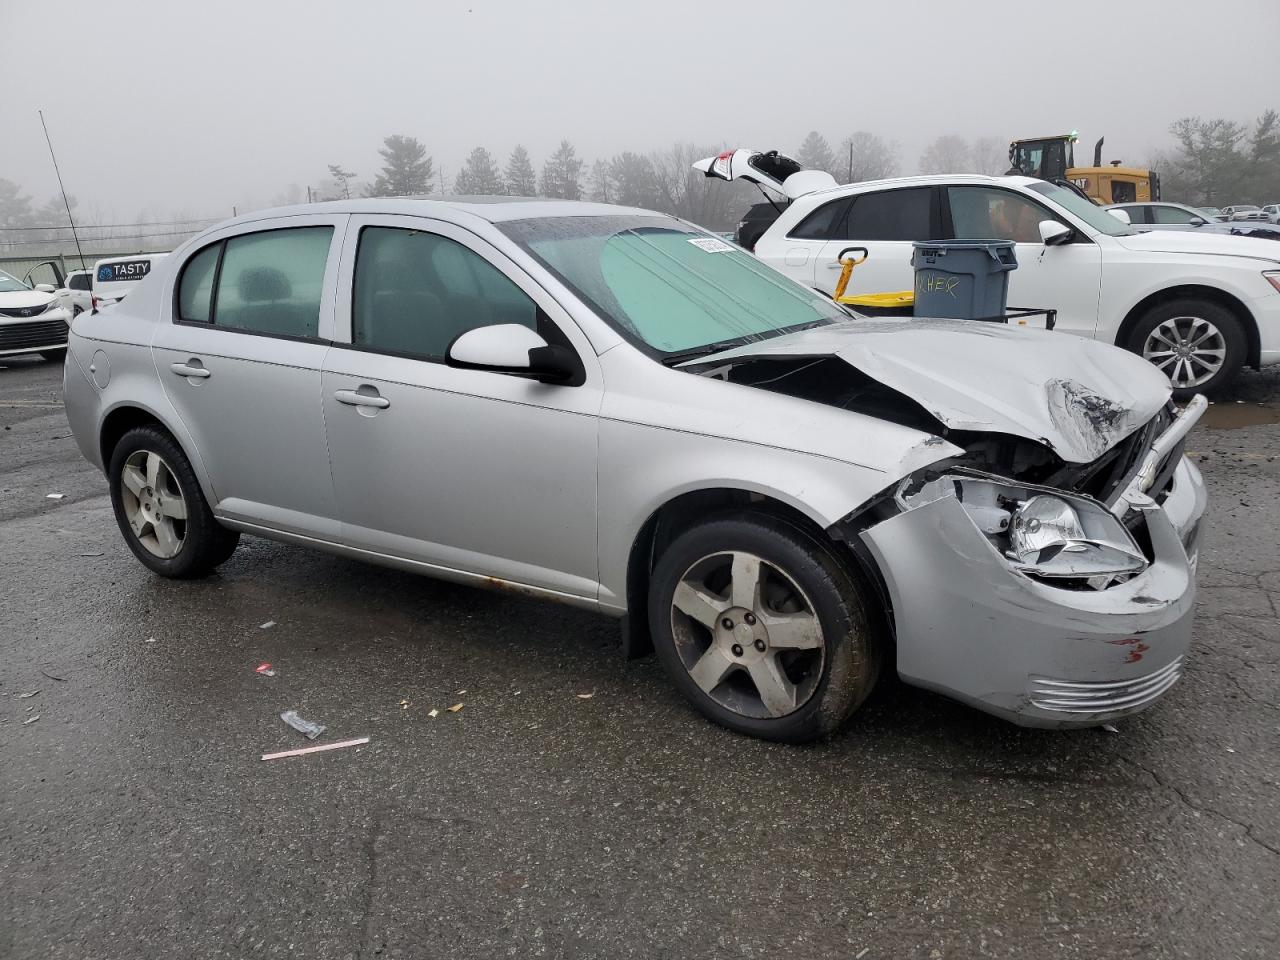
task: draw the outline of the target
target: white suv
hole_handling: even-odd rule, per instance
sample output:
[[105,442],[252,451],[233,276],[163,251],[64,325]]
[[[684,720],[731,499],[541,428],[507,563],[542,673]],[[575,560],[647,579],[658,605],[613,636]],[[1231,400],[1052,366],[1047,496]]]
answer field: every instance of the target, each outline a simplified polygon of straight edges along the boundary
[[1055,184],[1018,176],[947,175],[905,178],[839,186],[825,173],[805,170],[785,156],[738,149],[694,164],[708,176],[753,181],[791,201],[754,245],[756,256],[785,274],[830,294],[840,274],[839,254],[853,243],[868,250],[868,258],[854,270],[847,293],[858,294],[912,289],[912,240],[1001,238],[1016,241],[1018,266],[1009,279],[1010,306],[1056,309],[1058,330],[1110,342],[1142,354],[1169,376],[1180,397],[1223,389],[1243,367],[1280,363],[1280,248],[1274,241],[1192,232],[1139,232],[1077,194]]

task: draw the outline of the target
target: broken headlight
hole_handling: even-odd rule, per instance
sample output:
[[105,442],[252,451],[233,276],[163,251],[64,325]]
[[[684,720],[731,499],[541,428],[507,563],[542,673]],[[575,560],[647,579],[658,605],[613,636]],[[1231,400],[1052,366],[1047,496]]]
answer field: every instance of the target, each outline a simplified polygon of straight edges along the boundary
[[1050,580],[1077,580],[1099,589],[1139,572],[1148,565],[1145,557],[1126,527],[1101,504],[1088,498],[977,476],[947,474],[911,489],[909,480],[900,490],[897,499],[905,510],[953,495],[973,523],[999,553],[1015,568],[1034,577]]

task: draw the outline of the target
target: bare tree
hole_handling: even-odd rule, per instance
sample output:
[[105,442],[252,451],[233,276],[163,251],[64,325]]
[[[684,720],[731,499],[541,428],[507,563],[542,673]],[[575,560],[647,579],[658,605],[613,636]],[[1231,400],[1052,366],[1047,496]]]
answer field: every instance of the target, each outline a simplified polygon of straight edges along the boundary
[[598,158],[592,165],[587,182],[587,196],[591,201],[606,203],[613,202],[616,198],[616,192],[612,179],[609,162]]
[[956,135],[945,135],[939,137],[930,144],[920,158],[920,169],[923,174],[947,174],[971,172],[973,165],[969,143],[963,137]]
[[995,137],[982,137],[974,140],[970,148],[970,160],[971,172],[992,175],[1001,175],[1009,169],[1008,148],[1007,142]]
[[851,183],[893,177],[898,171],[897,147],[892,143],[868,131],[856,131],[842,141],[835,163],[836,170],[831,171],[837,180]]

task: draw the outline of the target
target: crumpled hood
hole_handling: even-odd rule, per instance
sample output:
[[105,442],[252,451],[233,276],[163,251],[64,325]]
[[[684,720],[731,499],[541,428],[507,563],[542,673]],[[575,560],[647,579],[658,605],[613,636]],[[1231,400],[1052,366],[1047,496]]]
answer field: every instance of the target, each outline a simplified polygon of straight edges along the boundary
[[1150,419],[1170,400],[1169,380],[1144,359],[1112,346],[1067,334],[970,321],[918,319],[856,319],[757,342],[690,362],[687,367],[719,367],[734,359],[834,355],[879,382],[917,401],[948,429],[1012,434],[1046,444],[1066,462],[1089,463]]
[[[1115,237],[1116,242],[1130,250],[1178,254],[1192,254],[1249,258],[1280,262],[1280,251],[1276,245],[1276,241],[1265,238],[1233,235],[1227,233],[1167,230],[1153,231]],[[1253,226],[1266,226],[1256,222]]]

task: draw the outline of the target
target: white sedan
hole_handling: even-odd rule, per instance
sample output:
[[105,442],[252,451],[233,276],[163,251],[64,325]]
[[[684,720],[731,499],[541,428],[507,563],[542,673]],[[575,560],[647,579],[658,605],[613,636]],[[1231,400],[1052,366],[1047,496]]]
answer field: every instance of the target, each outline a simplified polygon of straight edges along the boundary
[[852,243],[867,249],[869,258],[854,270],[847,292],[854,295],[913,288],[912,241],[997,238],[1016,241],[1018,266],[1009,279],[1010,306],[1056,309],[1058,330],[1113,343],[1143,355],[1169,376],[1180,398],[1222,390],[1243,367],[1280,363],[1280,249],[1274,241],[1188,232],[1140,232],[1073,192],[1051,183],[1018,176],[950,175],[904,178],[839,186],[824,172],[805,170],[784,155],[742,149],[700,161],[694,166],[710,177],[750,180],[783,196],[778,217],[753,246],[757,257],[795,279],[830,294],[840,273],[839,254]]

